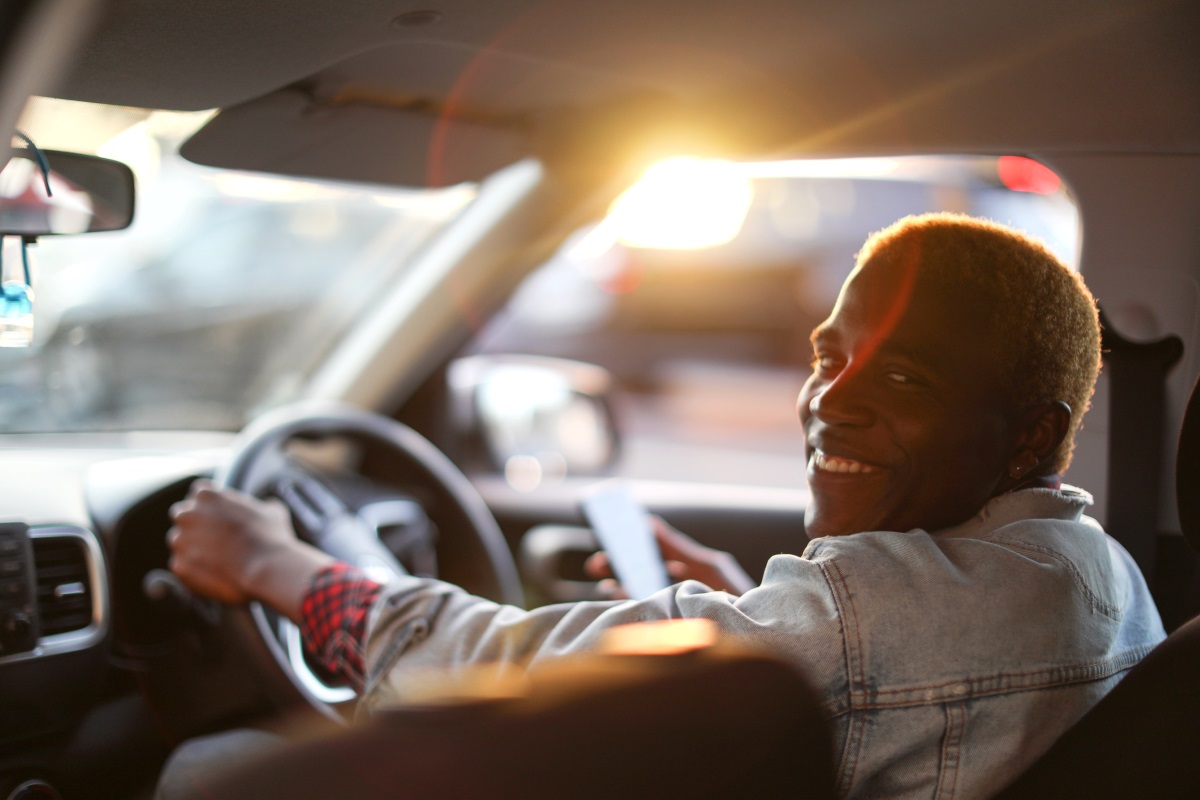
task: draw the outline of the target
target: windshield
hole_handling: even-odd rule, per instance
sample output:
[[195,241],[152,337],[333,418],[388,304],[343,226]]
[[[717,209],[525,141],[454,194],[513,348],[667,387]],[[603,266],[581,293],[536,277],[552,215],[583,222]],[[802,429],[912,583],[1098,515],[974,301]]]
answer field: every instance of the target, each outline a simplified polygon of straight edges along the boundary
[[[417,251],[461,212],[474,196],[473,186],[418,190],[292,179],[212,169],[187,162],[177,155],[179,144],[210,117],[209,113],[156,112],[35,99],[20,125],[42,147],[97,153],[130,164],[137,177],[137,204],[133,226],[124,231],[73,237],[45,237],[31,248],[34,273],[34,339],[29,348],[0,348],[0,430],[11,432],[86,430],[181,429],[236,430],[265,407],[294,398],[308,372],[410,262]],[[4,281],[12,279],[21,262],[19,243],[9,237],[3,245]]]

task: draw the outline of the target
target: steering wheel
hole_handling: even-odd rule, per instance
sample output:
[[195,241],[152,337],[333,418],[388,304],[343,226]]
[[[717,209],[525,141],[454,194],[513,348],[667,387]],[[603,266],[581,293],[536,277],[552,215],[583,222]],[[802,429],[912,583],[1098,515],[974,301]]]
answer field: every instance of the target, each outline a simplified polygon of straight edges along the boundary
[[[344,404],[307,402],[276,409],[251,423],[236,440],[232,457],[216,478],[217,483],[246,493],[279,495],[316,546],[385,580],[388,572],[406,574],[395,555],[379,537],[380,529],[403,521],[406,516],[424,511],[413,500],[392,500],[352,507],[319,481],[300,472],[287,457],[285,446],[296,440],[347,440],[372,447],[430,495],[438,513],[443,574],[474,593],[505,604],[522,605],[523,597],[515,562],[498,526],[480,495],[456,466],[430,442],[409,427],[386,417]],[[254,602],[248,610],[251,624],[240,623],[241,633],[264,643],[275,666],[312,706],[339,721],[343,717],[336,709],[354,701],[353,689],[326,684],[305,662],[298,628],[285,618]]]

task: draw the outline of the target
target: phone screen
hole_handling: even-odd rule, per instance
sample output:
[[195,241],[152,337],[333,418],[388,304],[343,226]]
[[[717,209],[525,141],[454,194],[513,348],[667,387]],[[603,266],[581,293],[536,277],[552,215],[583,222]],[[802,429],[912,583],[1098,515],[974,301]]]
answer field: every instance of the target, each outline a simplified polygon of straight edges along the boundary
[[647,512],[633,497],[627,485],[619,481],[608,481],[590,492],[582,502],[583,510],[610,562],[617,578],[628,595],[634,599],[642,599],[671,584],[653,532],[651,522]]

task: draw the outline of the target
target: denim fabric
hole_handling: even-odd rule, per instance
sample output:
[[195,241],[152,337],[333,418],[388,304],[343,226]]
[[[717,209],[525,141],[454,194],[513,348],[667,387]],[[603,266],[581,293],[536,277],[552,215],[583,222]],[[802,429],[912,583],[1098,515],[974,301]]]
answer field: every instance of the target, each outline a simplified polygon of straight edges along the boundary
[[1127,553],[1081,512],[1092,499],[1084,491],[1068,488],[1023,490],[994,498],[972,520],[944,531],[872,532],[813,540],[802,555],[778,555],[770,561],[761,586],[738,598],[689,580],[640,601],[563,604],[526,611],[475,598],[446,583],[403,577],[384,590],[368,621],[366,709],[403,702],[430,677],[482,669],[499,673],[593,648],[604,629],[624,623],[672,618],[711,618],[726,634],[772,650],[801,668],[823,697],[835,734],[840,794],[851,797],[975,798],[998,790],[1020,773],[1165,635],[1141,574]]

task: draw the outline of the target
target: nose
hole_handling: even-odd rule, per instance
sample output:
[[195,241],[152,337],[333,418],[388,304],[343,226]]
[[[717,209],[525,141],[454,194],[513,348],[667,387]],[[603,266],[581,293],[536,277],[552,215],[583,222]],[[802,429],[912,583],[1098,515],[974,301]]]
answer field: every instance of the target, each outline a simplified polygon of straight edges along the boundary
[[872,423],[874,416],[868,392],[852,368],[845,368],[835,378],[828,380],[810,379],[799,397],[799,413],[803,423],[811,416],[828,425],[857,426],[866,426]]

